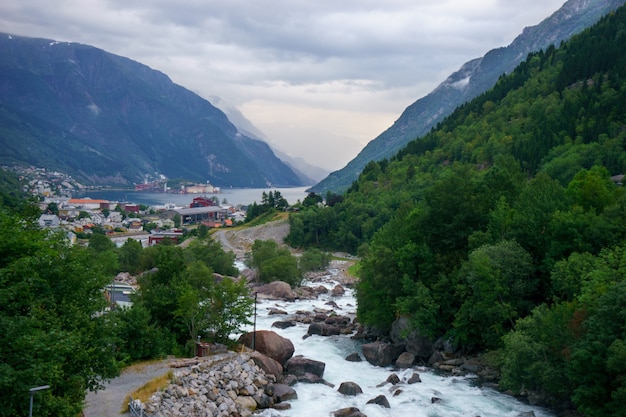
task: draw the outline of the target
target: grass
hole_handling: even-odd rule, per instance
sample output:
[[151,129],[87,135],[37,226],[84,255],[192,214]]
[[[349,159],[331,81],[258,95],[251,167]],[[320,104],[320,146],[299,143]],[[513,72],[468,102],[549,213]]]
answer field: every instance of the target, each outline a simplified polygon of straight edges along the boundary
[[128,405],[131,398],[141,400],[144,404],[151,397],[153,393],[163,389],[169,385],[171,380],[173,376],[173,372],[169,370],[169,372],[148,382],[128,395],[126,397],[122,406],[121,413],[125,413],[129,411]]
[[360,262],[356,262],[349,267],[348,268],[346,272],[350,275],[350,276],[358,278],[360,276],[361,268],[361,264]]

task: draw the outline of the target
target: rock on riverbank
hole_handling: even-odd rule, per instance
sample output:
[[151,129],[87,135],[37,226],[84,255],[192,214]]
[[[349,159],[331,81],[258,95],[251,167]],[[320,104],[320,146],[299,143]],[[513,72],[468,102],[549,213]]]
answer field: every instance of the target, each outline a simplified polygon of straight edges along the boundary
[[165,389],[156,393],[142,406],[151,416],[158,417],[209,416],[237,416],[244,417],[251,416],[253,411],[259,408],[269,408],[286,399],[292,399],[296,397],[295,391],[289,395],[281,394],[280,398],[276,397],[275,376],[268,375],[255,364],[248,353],[234,354],[217,363],[208,361],[177,370],[170,385]]

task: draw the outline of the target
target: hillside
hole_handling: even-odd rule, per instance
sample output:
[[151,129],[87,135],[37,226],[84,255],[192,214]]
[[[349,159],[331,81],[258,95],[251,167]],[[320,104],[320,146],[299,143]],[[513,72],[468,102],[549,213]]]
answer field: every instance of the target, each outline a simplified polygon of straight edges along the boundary
[[531,55],[487,92],[459,108],[422,138],[412,141],[392,159],[369,163],[341,201],[327,207],[317,207],[291,215],[288,242],[296,247],[317,246],[330,250],[348,250],[362,256],[360,281],[357,288],[359,322],[388,332],[396,318],[405,316],[420,335],[451,342],[460,354],[488,352],[501,373],[501,388],[528,395],[558,410],[575,408],[587,417],[626,415],[622,393],[626,390],[625,346],[626,334],[626,194],[622,185],[626,161],[626,7],[622,7],[558,48],[553,47]]
[[303,185],[297,175],[275,155],[265,142],[248,137],[237,130],[223,113],[204,99],[174,83],[165,75],[137,62],[85,45],[0,34],[0,164],[26,164],[68,173],[87,184],[106,184],[129,185],[142,182],[146,176],[164,175],[169,178],[183,178],[200,182],[210,181],[213,185],[238,187],[297,186]]
[[367,144],[365,148],[343,168],[334,172],[309,190],[324,195],[328,190],[336,193],[345,191],[359,175],[369,161],[377,161],[392,157],[409,142],[426,134],[439,122],[462,104],[478,96],[493,86],[502,74],[509,73],[529,54],[559,43],[593,24],[610,11],[624,4],[624,0],[602,0],[598,1],[580,0],[569,0],[559,10],[536,26],[526,28],[509,46],[492,50],[480,58],[467,62],[456,72],[451,75],[434,90],[405,109],[401,116],[389,128]]

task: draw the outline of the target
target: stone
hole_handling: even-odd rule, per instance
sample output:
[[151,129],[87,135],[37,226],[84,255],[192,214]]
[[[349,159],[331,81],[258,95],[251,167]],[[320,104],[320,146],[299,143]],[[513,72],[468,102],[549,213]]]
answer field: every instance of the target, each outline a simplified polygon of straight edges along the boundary
[[420,334],[419,330],[414,327],[406,317],[402,317],[392,322],[392,328],[390,332],[390,336],[393,343],[398,344],[404,344],[407,352],[413,353],[417,357],[427,359],[435,352],[434,345],[431,339]]
[[275,402],[278,403],[290,400],[297,399],[297,394],[295,390],[291,387],[283,384],[274,384],[274,393],[273,397],[275,398]]
[[338,390],[341,394],[351,396],[357,396],[355,395],[360,394],[363,392],[360,386],[356,383],[348,381],[349,382],[342,382],[339,387]]
[[397,359],[395,364],[397,368],[409,368],[413,366],[415,362],[415,356],[413,353],[407,352],[403,352]]
[[368,362],[376,366],[387,366],[392,365],[404,350],[404,345],[390,344],[379,341],[372,342],[362,345],[363,354]]
[[250,357],[254,363],[256,365],[266,373],[264,374],[273,375],[276,379],[282,376],[283,370],[283,366],[277,361],[259,352],[250,352]]
[[295,326],[295,323],[292,321],[287,321],[278,321],[273,323],[272,326],[280,329],[284,329]]
[[418,373],[413,373],[406,383],[411,384],[420,383],[422,382],[420,377]]
[[338,284],[331,290],[331,294],[333,297],[337,297],[342,296],[345,294],[345,289],[342,285]]
[[241,408],[246,409],[253,411],[256,410],[257,406],[257,402],[252,397],[248,396],[237,396],[234,401],[237,406],[237,408]]
[[313,335],[327,336],[336,335],[340,335],[340,328],[332,325],[330,325],[324,322],[311,323],[306,334]]
[[318,376],[322,378],[324,373],[325,367],[325,363],[323,362],[310,359],[300,356],[296,356],[288,360],[285,364],[285,372],[291,374],[298,376],[302,376],[306,373],[311,373]]
[[390,408],[390,405],[387,399],[384,395],[380,395],[376,397],[368,401],[367,400],[367,404],[376,404],[381,406],[385,408]]
[[253,290],[262,298],[276,300],[293,301],[296,299],[296,295],[291,288],[289,284],[283,281],[273,281],[273,282],[257,287]]
[[244,333],[239,339],[239,343],[251,348],[254,340],[255,350],[275,360],[281,364],[285,364],[288,359],[292,357],[295,349],[293,343],[289,340],[277,334],[276,332],[267,330],[261,330],[256,332],[256,337],[254,337],[254,332]]
[[334,411],[333,414],[334,417],[367,417],[366,415],[361,412],[358,408],[354,407],[346,407],[348,408],[344,408]]
[[361,356],[357,353],[359,352],[353,352],[345,358],[347,361],[352,362],[361,362],[362,360]]

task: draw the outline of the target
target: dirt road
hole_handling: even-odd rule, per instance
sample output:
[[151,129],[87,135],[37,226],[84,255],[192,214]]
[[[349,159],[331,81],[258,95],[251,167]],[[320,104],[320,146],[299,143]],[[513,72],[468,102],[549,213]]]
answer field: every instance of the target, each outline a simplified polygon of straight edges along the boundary
[[289,232],[289,226],[287,218],[244,229],[218,229],[213,234],[213,238],[220,243],[225,251],[232,251],[238,260],[242,260],[247,252],[251,251],[251,247],[255,240],[274,240],[280,244],[284,244],[284,239]]

